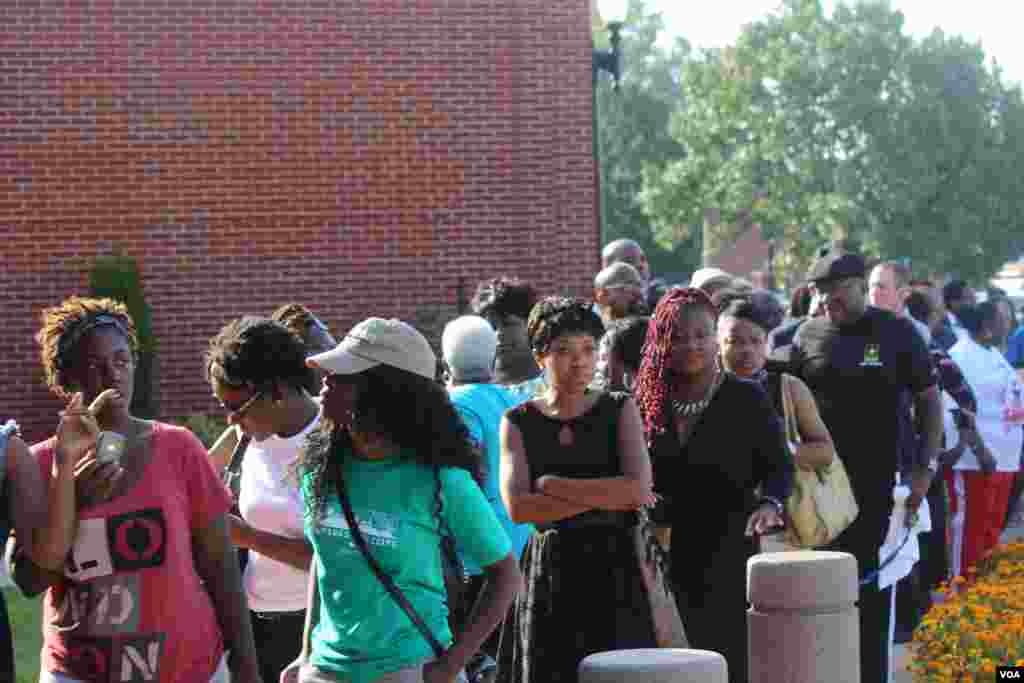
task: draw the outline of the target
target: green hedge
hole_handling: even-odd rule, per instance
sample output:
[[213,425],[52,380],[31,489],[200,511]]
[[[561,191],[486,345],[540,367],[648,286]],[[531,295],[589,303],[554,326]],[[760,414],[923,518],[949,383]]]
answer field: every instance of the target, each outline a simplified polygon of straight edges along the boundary
[[135,389],[132,404],[133,415],[145,418],[159,417],[159,389],[157,357],[157,342],[153,332],[150,308],[144,298],[141,274],[135,259],[116,250],[114,254],[101,256],[96,259],[90,273],[90,289],[92,296],[112,298],[125,304],[135,324],[139,342],[139,357],[135,375]]

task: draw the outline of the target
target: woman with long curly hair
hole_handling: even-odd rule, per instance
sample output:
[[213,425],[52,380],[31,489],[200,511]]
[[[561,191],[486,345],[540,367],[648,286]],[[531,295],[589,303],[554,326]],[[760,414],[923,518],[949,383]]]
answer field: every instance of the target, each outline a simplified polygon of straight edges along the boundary
[[[425,338],[406,322],[371,317],[354,327],[335,349],[309,358],[308,364],[326,373],[321,395],[322,423],[296,467],[305,500],[305,534],[314,548],[303,650],[298,660],[282,675],[282,681],[380,683],[451,683],[507,612],[522,579],[507,536],[479,486],[481,459],[443,387],[435,381],[436,359]],[[460,551],[482,568],[488,580],[462,634],[450,633],[441,548],[442,536],[451,534]],[[366,551],[405,598],[408,608],[401,606],[369,566]],[[343,502],[347,502],[358,530],[351,530]],[[430,641],[436,641],[446,649],[438,658]],[[411,610],[431,635],[414,626]]]
[[653,513],[665,540],[672,531],[670,574],[687,634],[693,647],[719,652],[727,659],[731,683],[747,681],[746,608],[746,560],[758,551],[754,537],[782,524],[783,503],[790,490],[793,472],[781,423],[763,389],[755,383],[737,378],[719,367],[716,337],[717,311],[708,296],[697,288],[670,289],[658,304],[648,329],[644,355],[634,390],[643,417],[646,440],[651,453],[655,491],[663,498]]
[[[598,340],[604,329],[598,316],[586,302],[551,296],[536,303],[528,319],[528,336],[539,366],[544,369],[546,390],[542,395],[506,412],[501,424],[501,493],[513,522],[536,524],[537,530],[527,544],[522,563],[527,583],[501,633],[498,678],[502,683],[576,683],[578,665],[587,655],[608,650],[655,647],[657,642],[654,610],[642,609],[652,597],[641,571],[635,533],[641,507],[654,503],[650,463],[644,443],[639,411],[627,394],[598,392],[590,388],[595,370]],[[651,586],[667,597],[667,585]],[[653,537],[649,536],[651,551],[658,552]]]
[[[112,300],[74,297],[42,312],[42,327],[37,335],[47,382],[53,392],[68,402],[55,437],[31,447],[47,486],[40,492],[49,515],[37,553],[16,556],[14,578],[27,593],[47,592],[43,604],[44,639],[40,683],[106,683],[123,680],[220,682],[228,680],[260,682],[248,613],[226,521],[231,498],[217,477],[198,438],[183,428],[135,417],[130,411],[136,365],[137,339],[134,323],[123,305]],[[76,491],[75,475],[85,468],[115,472],[93,498],[83,500]]]

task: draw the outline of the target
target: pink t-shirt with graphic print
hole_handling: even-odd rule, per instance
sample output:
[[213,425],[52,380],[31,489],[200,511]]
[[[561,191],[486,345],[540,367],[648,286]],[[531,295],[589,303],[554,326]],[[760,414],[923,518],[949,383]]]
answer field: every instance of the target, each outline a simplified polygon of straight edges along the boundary
[[[41,668],[93,683],[109,683],[209,681],[223,653],[223,639],[211,601],[200,580],[193,562],[192,532],[205,527],[231,508],[231,496],[217,477],[199,440],[189,430],[154,422],[152,456],[140,479],[127,493],[107,503],[88,508],[81,513],[75,542],[64,569],[66,580],[49,588],[44,599]],[[56,441],[53,437],[32,447],[44,475],[48,479]]]

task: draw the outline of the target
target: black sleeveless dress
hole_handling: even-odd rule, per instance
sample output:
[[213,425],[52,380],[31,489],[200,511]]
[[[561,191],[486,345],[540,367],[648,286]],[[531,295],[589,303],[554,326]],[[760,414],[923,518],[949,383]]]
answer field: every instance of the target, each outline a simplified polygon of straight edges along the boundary
[[[595,510],[539,527],[524,550],[522,568],[526,583],[501,631],[497,680],[503,683],[576,683],[578,665],[586,655],[609,650],[657,647],[646,591],[639,571],[633,536],[637,514]],[[509,411],[505,416],[521,430],[532,482],[546,474],[575,478],[598,478],[622,476],[618,439],[618,422],[626,394],[603,394],[588,412],[570,421],[547,416],[528,402]],[[562,446],[558,434],[566,425],[573,431],[572,445]]]

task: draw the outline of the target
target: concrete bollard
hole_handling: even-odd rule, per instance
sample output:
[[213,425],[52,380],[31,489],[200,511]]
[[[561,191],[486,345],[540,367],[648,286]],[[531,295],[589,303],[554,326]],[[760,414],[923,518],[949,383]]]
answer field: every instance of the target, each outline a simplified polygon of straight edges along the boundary
[[859,629],[857,561],[848,553],[813,551],[795,551],[755,555],[748,562],[748,619],[750,683],[821,683],[860,683]]
[[612,651],[593,654],[583,659],[578,670],[578,683],[728,683],[727,662],[722,655],[711,651],[691,649],[652,648]]

